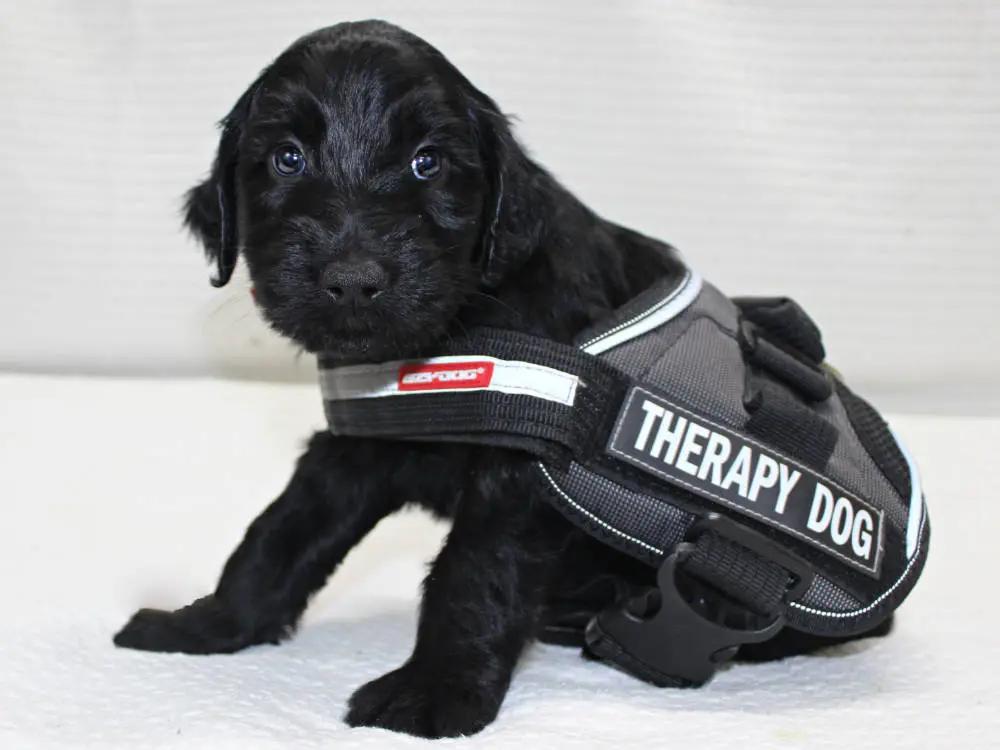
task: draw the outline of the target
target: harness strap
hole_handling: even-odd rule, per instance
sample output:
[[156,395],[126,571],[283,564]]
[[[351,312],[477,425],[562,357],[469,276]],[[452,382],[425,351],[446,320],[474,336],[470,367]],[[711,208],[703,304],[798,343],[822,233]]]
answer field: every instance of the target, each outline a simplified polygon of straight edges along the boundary
[[794,398],[792,393],[758,373],[752,366],[748,366],[745,386],[744,405],[750,416],[745,427],[747,432],[796,458],[818,472],[822,472],[837,443],[838,433],[834,426]]
[[804,363],[765,338],[757,337],[754,346],[747,354],[748,364],[759,366],[790,385],[810,401],[824,401],[832,395],[832,386],[828,378],[818,368]]
[[593,656],[607,661],[648,682],[661,687],[694,687],[708,682],[719,665],[733,658],[742,645],[767,641],[784,628],[786,603],[799,597],[811,583],[814,575],[806,564],[774,546],[771,541],[714,514],[695,526],[691,542],[683,542],[664,560],[657,575],[657,586],[626,602],[610,606],[590,621],[585,633],[585,646]]
[[748,432],[794,456],[818,471],[822,471],[834,449],[838,436],[835,426],[815,413],[806,403],[826,401],[834,394],[832,378],[822,368],[823,347],[818,330],[797,304],[784,298],[772,299],[745,298],[737,303],[741,313],[738,337],[745,364],[744,406],[750,416],[746,426]]
[[755,615],[771,617],[779,613],[784,607],[783,598],[788,591],[791,578],[789,572],[777,564],[716,533],[706,533],[699,537],[692,553],[681,569],[717,589]]
[[574,458],[580,459],[599,449],[597,441],[625,395],[627,379],[607,363],[572,347],[513,331],[482,328],[464,339],[451,341],[435,358],[412,361],[395,361],[375,365],[333,366],[320,359],[320,377],[326,415],[332,431],[337,434],[410,440],[428,440],[493,445],[524,450],[558,467],[565,467]]
[[772,337],[783,342],[798,353],[803,358],[817,366],[825,360],[825,350],[819,328],[799,304],[786,297],[744,297],[733,297],[732,302],[739,308],[743,317]]
[[[783,624],[784,599],[794,578],[784,569],[715,533],[706,533],[700,537],[678,571],[712,587],[709,596],[705,596],[706,590],[690,580],[678,583],[689,605],[712,622],[722,623],[736,630],[753,630],[754,623],[764,622],[768,633],[773,632],[775,624]],[[672,651],[689,649],[694,645],[688,640],[661,651],[661,661],[648,662],[630,653],[635,642],[621,642],[599,625],[590,629],[587,647],[594,656],[611,662],[637,677],[660,687],[696,687],[704,682],[716,666],[734,657],[740,645],[723,645],[704,656],[697,669],[684,660],[668,654]],[[663,605],[648,593],[626,604],[625,610],[632,617],[649,617],[653,606]]]

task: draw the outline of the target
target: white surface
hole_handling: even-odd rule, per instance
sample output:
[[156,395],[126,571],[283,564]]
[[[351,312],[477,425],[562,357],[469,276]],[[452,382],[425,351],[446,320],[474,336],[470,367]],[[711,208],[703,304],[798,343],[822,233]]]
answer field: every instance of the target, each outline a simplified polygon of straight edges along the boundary
[[[288,644],[219,657],[166,656],[114,650],[109,638],[135,608],[145,605],[177,606],[207,591],[247,523],[283,485],[302,438],[322,421],[316,387],[186,382],[146,382],[0,377],[0,473],[5,512],[0,528],[0,748],[290,748],[411,746],[421,741],[376,730],[350,730],[340,721],[350,691],[403,661],[413,642],[417,585],[440,540],[442,528],[415,514],[386,521],[354,554],[315,601],[300,634]],[[735,667],[698,692],[658,691],[557,647],[534,648],[518,675],[497,722],[476,738],[449,744],[504,748],[670,747],[675,748],[903,748],[995,746],[1000,723],[995,704],[1000,687],[995,580],[995,530],[1000,521],[994,478],[1000,420],[901,417],[891,420],[921,464],[934,529],[928,568],[900,615],[897,632],[885,641],[775,665]]]
[[986,388],[1000,377],[997,283],[1000,271],[1000,4],[993,0],[941,0],[801,2],[794,0],[552,1],[392,0],[104,0],[7,0],[0,24],[0,367],[165,374],[180,372],[311,378],[309,362],[291,360],[253,315],[244,284],[215,293],[195,247],[178,229],[179,195],[207,171],[217,137],[214,127],[261,67],[298,35],[341,20],[383,16],[427,37],[520,121],[520,134],[538,157],[602,214],[675,242],[703,273],[731,293],[780,293],[798,298],[825,327],[833,361],[856,382],[908,394],[909,405],[919,404],[928,389],[946,390],[952,400],[973,384]]

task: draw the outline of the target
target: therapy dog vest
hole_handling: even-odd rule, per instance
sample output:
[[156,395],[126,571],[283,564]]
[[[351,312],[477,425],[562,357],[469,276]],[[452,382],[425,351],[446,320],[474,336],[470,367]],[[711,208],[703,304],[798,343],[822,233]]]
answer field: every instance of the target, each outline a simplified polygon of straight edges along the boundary
[[326,419],[335,434],[412,440],[478,443],[524,450],[537,457],[537,470],[554,506],[590,534],[654,566],[658,585],[591,619],[585,634],[589,651],[656,685],[701,685],[744,643],[765,641],[785,626],[820,635],[857,635],[878,626],[902,603],[921,573],[931,534],[917,467],[876,410],[849,389],[828,365],[818,327],[797,304],[786,298],[728,298],[689,268],[677,277],[661,281],[579,336],[573,347],[512,331],[481,329],[445,346],[432,358],[340,367],[319,358]]

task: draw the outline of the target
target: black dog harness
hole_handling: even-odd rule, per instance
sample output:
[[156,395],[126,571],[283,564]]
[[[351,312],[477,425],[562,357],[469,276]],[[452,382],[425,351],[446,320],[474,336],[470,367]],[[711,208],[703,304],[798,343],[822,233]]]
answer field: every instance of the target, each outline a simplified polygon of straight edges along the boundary
[[330,430],[341,435],[483,444],[523,450],[537,457],[537,469],[554,505],[589,534],[654,566],[658,585],[592,617],[586,629],[587,650],[656,685],[700,686],[744,644],[769,640],[784,626],[819,635],[859,635],[879,625],[902,603],[919,577],[927,554],[930,530],[917,467],[875,409],[851,391],[827,364],[819,329],[799,306],[787,298],[728,298],[688,268],[679,276],[654,285],[568,345],[507,330],[481,329],[446,345],[433,358],[338,367],[320,357],[322,391]]

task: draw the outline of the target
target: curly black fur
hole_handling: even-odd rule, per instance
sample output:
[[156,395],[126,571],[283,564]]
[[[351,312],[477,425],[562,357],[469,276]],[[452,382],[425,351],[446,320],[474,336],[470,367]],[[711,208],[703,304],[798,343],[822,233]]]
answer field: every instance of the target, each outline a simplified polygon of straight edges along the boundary
[[[662,276],[679,272],[668,246],[596,216],[525,153],[499,108],[426,42],[390,24],[372,21],[324,28],[295,42],[250,86],[224,121],[218,155],[208,179],[188,193],[186,220],[218,267],[217,285],[225,284],[240,253],[248,265],[261,313],[273,328],[305,349],[354,361],[414,356],[437,341],[482,323],[539,334],[564,342]],[[291,634],[308,602],[349,551],[385,516],[412,504],[453,520],[453,528],[426,581],[415,648],[407,663],[354,693],[346,721],[433,737],[475,733],[496,718],[522,650],[536,634],[549,602],[604,573],[635,580],[643,567],[576,531],[546,503],[539,475],[526,455],[496,448],[378,442],[319,433],[313,437],[285,490],[252,524],[226,564],[215,592],[176,612],[140,610],[114,639],[120,647],[202,654],[231,652],[256,644],[277,643]],[[338,305],[329,292],[330,275],[361,264],[378,269],[385,283],[362,305]],[[442,156],[443,168],[436,180],[420,181],[410,172],[413,153],[430,145]],[[272,154],[284,143],[299,148],[307,164],[301,176],[278,175]],[[816,646],[796,639],[768,659]]]

